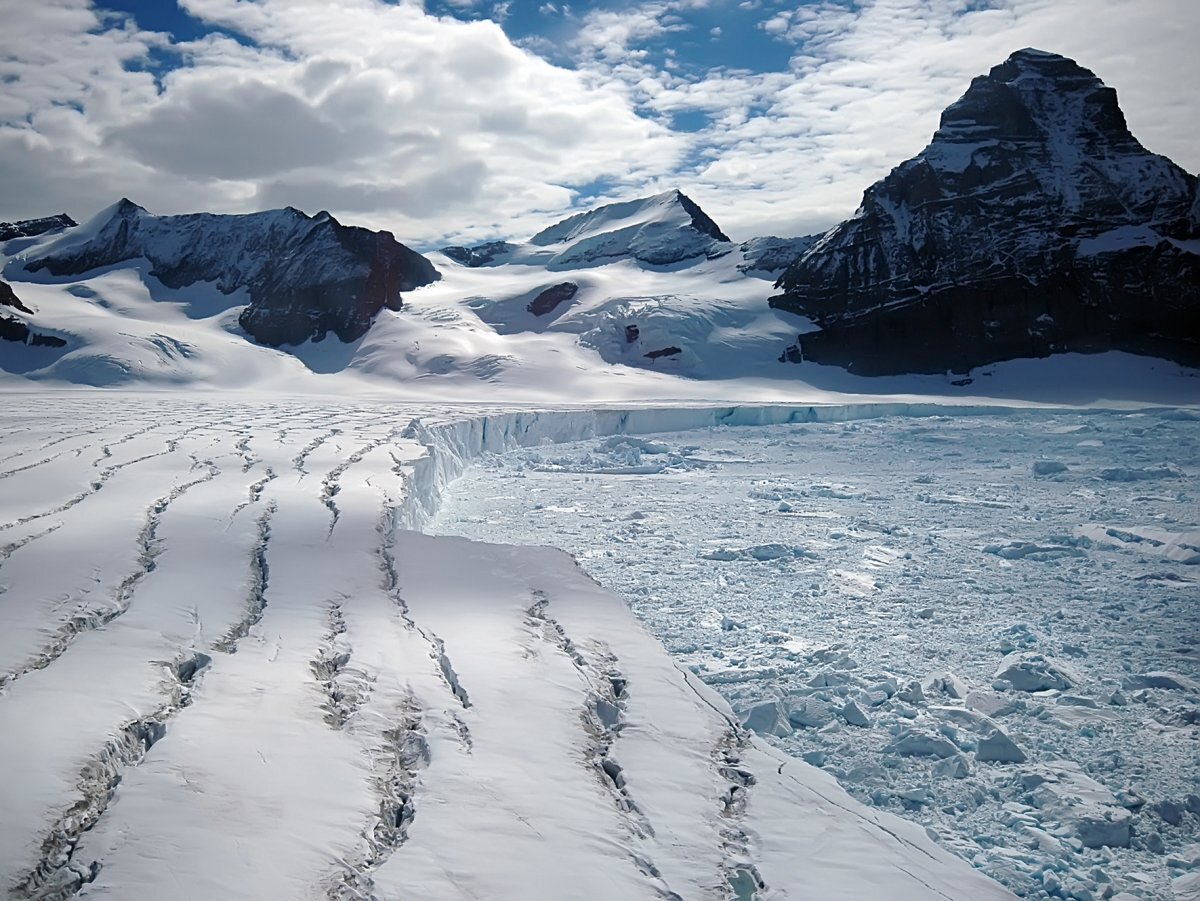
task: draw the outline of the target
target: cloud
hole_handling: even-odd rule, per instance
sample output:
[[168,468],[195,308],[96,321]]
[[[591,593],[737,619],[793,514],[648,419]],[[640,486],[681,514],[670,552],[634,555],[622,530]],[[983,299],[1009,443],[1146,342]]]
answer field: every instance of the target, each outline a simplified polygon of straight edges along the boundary
[[[964,91],[970,80],[1022,45],[1073,55],[1118,90],[1131,127],[1143,143],[1194,171],[1200,167],[1193,89],[1200,79],[1190,37],[1200,31],[1200,5],[1159,0],[826,0],[795,6],[751,0],[656,0],[574,16],[560,3],[543,31],[514,46],[497,23],[433,16],[416,0],[255,0],[180,0],[187,12],[220,30],[180,45],[80,0],[43,0],[8,18],[0,42],[0,219],[64,211],[83,217],[125,193],[157,212],[242,211],[288,204],[392,231],[411,243],[531,234],[600,185],[604,200],[681,186],[736,237],[820,231],[852,212],[865,187],[921,148],[936,128],[940,111]],[[737,47],[733,17],[713,28],[713,15],[745,17],[792,56],[783,72],[690,64],[687,42]],[[473,10],[501,18],[507,3],[472,2]],[[681,121],[706,123],[698,133],[672,130]]]
[[[1189,36],[1200,30],[1200,4],[1181,5],[1170,0],[868,0],[851,4],[825,0],[775,12],[760,10],[760,29],[794,49],[789,72],[760,72],[721,67],[695,75],[655,68],[632,45],[628,53],[593,54],[584,64],[625,85],[632,101],[646,115],[670,116],[693,111],[707,112],[711,123],[692,140],[690,160],[674,177],[693,193],[732,235],[821,231],[851,213],[866,187],[925,146],[937,127],[940,112],[964,92],[970,81],[1020,47],[1031,46],[1071,55],[1117,89],[1131,128],[1149,149],[1168,155],[1193,172],[1200,167],[1200,125],[1187,107],[1194,105],[1190,89],[1200,78]],[[640,6],[642,14],[660,12],[662,3]],[[760,5],[741,3],[742,16]],[[1152,57],[1130,48],[1156,48]]]

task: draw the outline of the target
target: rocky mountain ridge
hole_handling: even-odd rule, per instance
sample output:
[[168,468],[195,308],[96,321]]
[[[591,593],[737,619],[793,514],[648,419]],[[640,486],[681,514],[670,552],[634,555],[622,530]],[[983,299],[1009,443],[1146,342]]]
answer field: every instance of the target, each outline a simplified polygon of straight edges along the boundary
[[0,243],[21,237],[34,237],[56,229],[72,228],[78,224],[71,217],[64,213],[56,215],[27,220],[21,220],[13,222],[0,222]]
[[[568,335],[604,362],[694,377],[789,376],[788,362],[829,363],[861,375],[963,372],[998,361],[1071,352],[1121,350],[1200,367],[1200,198],[1196,177],[1142,147],[1129,131],[1113,91],[1088,70],[1062,56],[1026,49],[979,77],[945,113],[930,145],[867,190],[856,215],[822,236],[756,238],[736,245],[696,203],[677,189],[576,213],[519,244],[500,240],[444,248],[436,259],[452,283],[420,296],[429,309],[389,322],[379,339],[403,376],[468,371],[493,379],[498,368],[538,365],[515,349],[528,335]],[[36,327],[94,347],[96,335],[125,334],[107,305],[106,326],[77,341],[72,318],[93,289],[78,282],[119,266],[140,270],[151,300],[182,304],[193,322],[237,309],[240,329],[262,345],[300,349],[332,333],[350,347],[317,364],[322,372],[354,364],[356,348],[383,309],[400,310],[402,294],[442,278],[433,263],[387,233],[345,226],[324,211],[312,217],[292,208],[250,214],[155,216],[124,199],[80,228],[63,216],[5,224],[6,278],[71,283],[55,316],[9,301],[7,331],[25,341]],[[147,325],[141,358],[158,359],[177,337]],[[120,339],[101,355],[121,373],[125,351]],[[210,323],[239,335],[231,314]],[[153,304],[145,309],[146,323],[161,319]],[[773,298],[767,281],[782,272]]]
[[1200,366],[1200,256],[1197,179],[1167,159],[1146,150],[1129,131],[1113,90],[1072,59],[1026,48],[974,81],[962,98],[947,108],[930,145],[867,190],[856,214],[823,237],[782,275],[772,306],[810,317],[821,329],[804,335],[783,357],[839,365],[864,375],[967,370],[993,361],[1071,351],[1123,350]]
[[225,296],[244,290],[250,302],[238,319],[242,328],[258,342],[272,346],[295,345],[333,333],[345,343],[363,336],[383,307],[398,311],[402,305],[401,293],[431,283],[440,277],[430,262],[394,239],[391,233],[344,226],[326,212],[311,217],[293,208],[241,215],[195,214],[157,217],[125,198],[80,228],[71,230],[24,262],[24,271],[66,278],[143,258],[150,263],[149,274],[171,289],[182,289],[200,282],[212,282]]

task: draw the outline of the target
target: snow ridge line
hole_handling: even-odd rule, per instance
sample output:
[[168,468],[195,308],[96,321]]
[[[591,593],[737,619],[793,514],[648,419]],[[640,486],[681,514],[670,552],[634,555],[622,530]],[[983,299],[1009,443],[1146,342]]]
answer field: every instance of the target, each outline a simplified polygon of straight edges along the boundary
[[79,799],[58,818],[42,841],[40,858],[34,868],[12,887],[13,897],[30,901],[65,901],[97,878],[102,866],[98,860],[83,864],[74,860],[80,837],[97,823],[109,805],[125,772],[141,763],[151,748],[166,735],[169,722],[178,711],[189,705],[198,677],[212,661],[206,654],[198,653],[165,666],[168,698],[150,714],[129,721],[92,757],[79,773]]
[[236,623],[218,640],[213,645],[214,649],[229,654],[235,653],[239,641],[247,635],[253,626],[261,620],[266,606],[266,593],[269,582],[269,566],[266,555],[271,533],[271,521],[277,509],[276,502],[272,500],[257,521],[257,539],[251,552],[250,561],[251,583],[247,598],[246,611],[241,619]]
[[147,510],[145,523],[136,540],[139,550],[137,568],[121,582],[115,593],[112,606],[103,610],[80,609],[65,623],[59,627],[53,639],[32,658],[18,668],[0,676],[0,692],[27,673],[48,667],[62,656],[79,635],[100,629],[117,619],[130,608],[137,585],[156,568],[158,558],[163,551],[156,538],[162,515],[172,503],[192,488],[215,478],[221,470],[211,461],[204,461],[209,470],[206,475],[178,486],[155,501]]
[[[626,827],[633,838],[643,840],[654,836],[654,827],[632,797],[627,787],[623,769],[610,754],[623,726],[628,685],[617,666],[618,660],[606,647],[597,645],[597,656],[605,663],[602,671],[588,662],[562,626],[548,611],[550,599],[545,590],[533,589],[533,603],[526,611],[526,625],[535,636],[555,648],[568,658],[586,688],[585,701],[579,720],[592,742],[588,763],[620,812]],[[630,860],[642,875],[660,881],[655,887],[657,896],[664,901],[682,901],[681,897],[667,886],[658,867],[650,857],[630,850]]]

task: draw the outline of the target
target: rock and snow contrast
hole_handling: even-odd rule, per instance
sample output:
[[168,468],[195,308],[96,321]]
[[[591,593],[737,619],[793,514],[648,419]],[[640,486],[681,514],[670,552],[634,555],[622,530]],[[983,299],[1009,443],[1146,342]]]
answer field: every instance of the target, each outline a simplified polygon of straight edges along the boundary
[[1197,178],[1163,157],[1147,151],[1129,132],[1114,91],[1072,60],[1035,50],[1022,50],[974,81],[962,98],[946,109],[930,146],[866,191],[857,214],[825,236],[781,277],[774,305],[812,318],[821,329],[801,336],[792,358],[839,364],[861,373],[964,371],[999,360],[1072,351],[1125,350],[1200,365],[1200,220],[1196,219]]
[[[548,359],[598,385],[571,385],[572,396],[614,396],[623,383],[651,383],[653,396],[732,396],[722,388],[666,388],[679,379],[759,381],[758,390],[786,391],[799,380],[816,387],[878,392],[867,377],[960,374],[955,383],[994,373],[995,364],[1014,359],[1125,353],[1144,357],[1143,370],[1200,365],[1200,194],[1196,177],[1142,147],[1128,130],[1114,92],[1076,62],[1042,51],[1021,50],[980,78],[946,111],[930,146],[867,190],[858,213],[823,236],[755,238],[736,245],[697,203],[678,190],[583,211],[539,232],[526,242],[494,241],[419,255],[385,233],[344,226],[324,212],[312,218],[292,208],[238,216],[153,216],[125,199],[81,227],[64,215],[0,226],[3,274],[27,305],[5,314],[4,337],[32,348],[0,358],[0,370],[26,378],[91,385],[155,383],[237,387],[267,380],[291,384],[335,372],[388,386],[423,378],[434,393],[489,383],[520,397],[546,381]],[[1091,375],[1111,369],[1111,361],[1095,361]]]
[[732,241],[693,200],[677,190],[580,212],[531,237],[416,252],[390,235],[287,209],[239,215],[153,215],[124,199],[80,227],[66,215],[0,224],[0,889],[13,898],[640,899],[763,901],[770,899],[1179,899],[1200,897],[1199,442],[1197,179],[1139,147],[1108,89],[1068,59],[1024,50],[970,86],[925,152],[868,191],[858,216],[822,236]]
[[211,283],[222,296],[245,292],[226,306],[244,306],[237,323],[254,339],[271,346],[322,340],[330,331],[345,343],[363,336],[382,308],[397,310],[402,306],[401,293],[436,281],[439,275],[428,260],[396,241],[390,233],[343,226],[326,212],[310,217],[293,208],[238,216],[203,214],[156,217],[125,198],[81,226],[23,256],[23,268],[28,275],[75,276],[139,260],[150,264],[146,275],[169,289],[183,289],[198,283]]

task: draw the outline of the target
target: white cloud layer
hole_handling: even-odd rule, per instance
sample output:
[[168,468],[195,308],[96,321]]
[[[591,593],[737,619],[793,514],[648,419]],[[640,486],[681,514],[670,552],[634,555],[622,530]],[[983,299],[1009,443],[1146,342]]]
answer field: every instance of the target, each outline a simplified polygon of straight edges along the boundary
[[[82,0],[42,0],[10,11],[0,41],[0,219],[67,211],[81,217],[126,194],[156,212],[237,211],[291,205],[394,231],[403,240],[424,245],[449,237],[526,236],[603,184],[605,199],[679,186],[692,195],[735,237],[820,231],[852,212],[864,188],[927,143],[941,112],[971,81],[1019,47],[1032,46],[1071,55],[1117,89],[1131,127],[1143,143],[1193,171],[1200,169],[1200,133],[1193,94],[1200,75],[1191,44],[1200,29],[1200,5],[1177,0],[866,0],[852,4],[824,0],[796,7],[728,0],[661,0],[575,19],[574,38],[554,52],[569,54],[574,67],[558,66],[510,42],[497,23],[433,17],[416,3],[373,0],[181,0],[192,15],[248,39],[243,43],[218,33],[183,45],[101,12]],[[760,72],[722,68],[698,72],[647,49],[690,33],[689,9],[719,6],[726,17],[747,17],[794,54],[788,72]],[[705,113],[709,124],[697,133],[672,130],[675,116]],[[147,68],[160,53],[182,56],[159,80]]]

